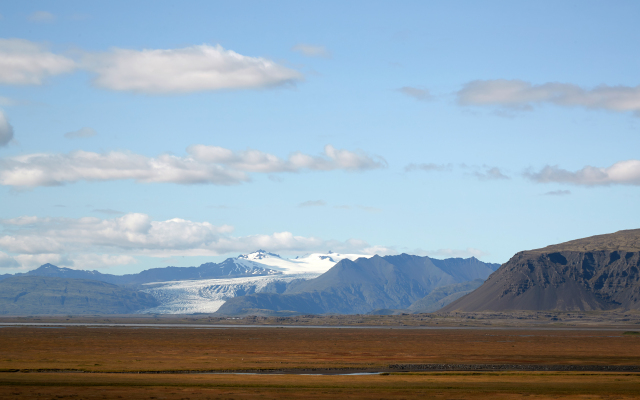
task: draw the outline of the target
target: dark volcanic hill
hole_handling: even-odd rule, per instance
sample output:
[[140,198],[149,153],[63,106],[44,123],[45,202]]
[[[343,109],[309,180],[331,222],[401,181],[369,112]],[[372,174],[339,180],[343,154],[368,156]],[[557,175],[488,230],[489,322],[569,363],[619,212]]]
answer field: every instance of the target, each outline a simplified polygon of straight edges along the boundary
[[282,294],[260,293],[232,298],[222,305],[216,314],[223,315],[273,314],[320,314],[325,313],[348,314],[363,314],[379,309],[405,309],[418,300],[426,296],[436,288],[477,279],[484,279],[495,270],[497,264],[484,263],[474,258],[438,260],[429,258],[404,254],[396,256],[362,258],[352,261],[345,259],[339,262],[327,272],[317,278],[292,285]]
[[9,315],[76,314],[125,314],[160,305],[151,295],[100,281],[51,277],[23,276],[17,276],[0,281],[0,314]]
[[496,311],[519,310],[587,310],[640,309],[640,229],[620,231],[612,234],[595,236],[550,246],[541,249],[519,252],[490,276],[482,286],[473,292],[446,306],[440,311]]

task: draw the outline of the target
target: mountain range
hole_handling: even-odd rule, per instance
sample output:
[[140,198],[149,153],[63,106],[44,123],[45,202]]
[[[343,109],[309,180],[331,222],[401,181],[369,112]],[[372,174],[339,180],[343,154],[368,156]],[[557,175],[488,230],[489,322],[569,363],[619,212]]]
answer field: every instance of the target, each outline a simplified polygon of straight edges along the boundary
[[78,270],[74,269],[45,264],[34,270],[22,273],[0,275],[0,280],[15,276],[42,276],[66,278],[95,280],[120,285],[132,286],[150,283],[187,280],[218,279],[287,274],[313,273],[320,274],[328,270],[337,262],[343,259],[354,259],[372,256],[355,254],[342,254],[330,252],[325,254],[319,253],[314,253],[292,259],[284,258],[272,253],[262,250],[233,258],[229,258],[220,263],[206,263],[196,267],[175,267],[171,266],[144,270],[139,273],[122,275],[104,274],[97,271]]
[[[253,253],[226,260],[219,264],[207,263],[197,267],[178,268],[174,267],[156,268],[122,276],[57,267],[48,263],[28,273],[1,276],[6,281],[20,278],[37,280],[42,277],[97,281],[115,284],[140,291],[155,298],[158,303],[135,311],[146,313],[212,313],[234,298],[242,296],[245,302],[253,296],[273,296],[278,302],[289,301],[307,301],[309,307],[284,307],[284,313],[323,313],[327,312],[350,313],[370,312],[376,309],[405,309],[415,301],[427,295],[436,288],[454,286],[438,299],[447,297],[450,291],[463,290],[468,286],[455,286],[459,283],[485,278],[499,265],[483,263],[474,258],[441,260],[407,255],[379,257],[353,254],[317,253],[293,259],[287,259],[275,254],[260,250]],[[249,307],[263,309],[267,313],[282,313],[283,306],[270,308],[262,304]],[[304,300],[310,293],[317,299],[312,301]],[[245,306],[238,313],[248,312]],[[232,303],[233,308],[239,303]]]
[[414,303],[428,295],[436,288],[472,281],[477,279],[484,280],[500,265],[484,263],[474,258],[465,259],[457,258],[442,260],[404,254],[396,256],[361,258],[355,260],[343,259],[325,273],[317,277],[291,285],[282,293],[259,293],[231,298],[219,308],[217,315],[247,315],[251,314],[272,315],[316,314],[330,313],[341,314],[362,314],[383,310],[406,309]]
[[518,253],[503,265],[485,263],[473,258],[454,258],[442,260],[405,254],[390,256],[364,256],[352,254],[320,253],[289,259],[262,250],[218,263],[208,263],[195,267],[179,268],[175,267],[157,268],[122,276],[62,268],[46,264],[35,270],[21,274],[0,276],[0,313],[28,314],[49,313],[215,313],[222,316],[323,314],[390,314],[403,312],[540,310],[575,311],[625,309],[640,310],[640,228],[585,238]]

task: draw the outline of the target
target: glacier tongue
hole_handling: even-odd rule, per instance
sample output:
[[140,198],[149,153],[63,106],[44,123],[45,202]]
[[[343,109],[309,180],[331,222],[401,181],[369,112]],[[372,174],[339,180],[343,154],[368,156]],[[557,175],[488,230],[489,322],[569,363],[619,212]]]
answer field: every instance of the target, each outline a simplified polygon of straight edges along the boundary
[[213,279],[178,281],[145,284],[146,289],[141,290],[150,294],[160,301],[160,306],[139,311],[140,313],[151,314],[181,314],[204,313],[215,313],[225,301],[230,298],[264,291],[270,283],[281,282],[285,284],[297,279],[311,279],[317,277],[320,273],[302,273],[294,274],[290,273],[285,275],[247,277],[223,279]]

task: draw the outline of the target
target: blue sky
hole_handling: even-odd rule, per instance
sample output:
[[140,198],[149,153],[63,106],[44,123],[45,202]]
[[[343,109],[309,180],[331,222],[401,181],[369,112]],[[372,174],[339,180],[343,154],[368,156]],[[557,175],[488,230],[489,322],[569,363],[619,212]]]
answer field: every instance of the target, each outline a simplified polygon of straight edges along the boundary
[[0,273],[24,271],[48,262],[63,266],[122,274],[165,265],[191,266],[263,248],[287,256],[329,251],[389,254],[405,252],[436,257],[475,256],[484,261],[505,263],[515,252],[592,235],[639,227],[640,189],[640,54],[639,3],[631,1],[343,2],[141,2],[30,1],[0,3]]

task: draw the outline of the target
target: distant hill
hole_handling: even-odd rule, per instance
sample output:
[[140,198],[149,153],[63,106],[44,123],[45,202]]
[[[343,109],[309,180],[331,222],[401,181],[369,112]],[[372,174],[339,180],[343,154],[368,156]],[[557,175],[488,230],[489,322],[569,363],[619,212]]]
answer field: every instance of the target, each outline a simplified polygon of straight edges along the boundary
[[484,263],[474,258],[440,260],[404,254],[396,256],[361,258],[354,260],[344,259],[318,278],[307,280],[291,286],[282,294],[260,293],[232,298],[222,305],[217,313],[223,315],[271,314],[275,315],[336,313],[341,314],[363,314],[378,309],[405,309],[437,288],[478,279],[485,279],[500,265]]
[[477,290],[444,307],[441,311],[496,311],[519,310],[587,310],[640,309],[640,229],[620,231],[612,234],[595,236],[571,241],[534,250],[519,252],[487,279],[485,283]]
[[19,276],[5,279],[0,282],[0,314],[5,315],[80,314],[125,314],[134,313],[140,310],[157,306],[159,303],[151,295],[100,281],[67,278],[28,276]]
[[117,275],[105,274],[96,271],[78,270],[56,266],[51,264],[45,264],[34,270],[13,275],[0,275],[0,281],[15,276],[31,276],[52,277],[95,280],[120,285],[137,285],[154,282],[202,279],[229,278],[271,275],[281,274],[281,272],[252,263],[239,263],[234,259],[230,258],[220,263],[206,263],[196,267],[170,267],[148,269],[136,274]]

